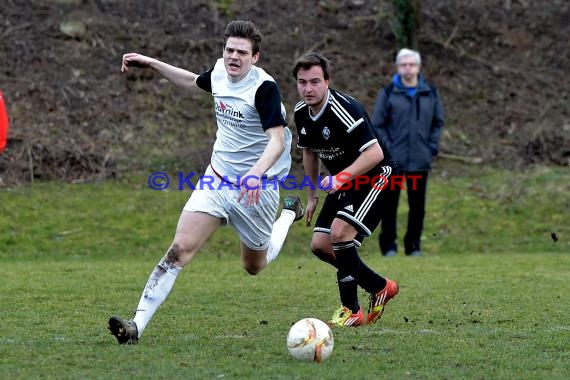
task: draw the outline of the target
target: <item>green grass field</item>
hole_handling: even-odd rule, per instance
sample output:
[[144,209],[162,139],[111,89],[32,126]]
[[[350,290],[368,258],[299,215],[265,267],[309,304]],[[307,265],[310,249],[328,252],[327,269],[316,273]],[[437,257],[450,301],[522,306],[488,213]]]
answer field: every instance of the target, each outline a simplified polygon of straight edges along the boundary
[[[326,320],[338,304],[334,270],[312,257],[308,249],[311,232],[300,223],[294,225],[280,258],[258,276],[249,276],[241,268],[236,235],[228,228],[221,229],[179,277],[169,298],[158,311],[137,346],[119,346],[105,328],[109,315],[131,316],[149,274],[171,241],[180,209],[188,196],[188,192],[149,190],[144,174],[105,183],[79,185],[43,183],[31,187],[0,190],[0,265],[2,272],[0,299],[0,379],[250,379],[373,379],[570,379],[570,304],[567,291],[570,280],[570,187],[567,168],[539,168],[520,173],[465,168],[460,176],[434,175],[430,183],[427,217],[423,243],[424,258],[381,258],[377,246],[377,231],[359,252],[375,270],[398,281],[402,289],[378,324],[352,329],[335,330],[335,348],[331,359],[321,364],[296,362],[287,355],[285,340],[289,327],[298,319],[310,316]],[[401,202],[400,224],[405,225],[405,202]],[[361,293],[361,302],[366,305],[366,295]]]

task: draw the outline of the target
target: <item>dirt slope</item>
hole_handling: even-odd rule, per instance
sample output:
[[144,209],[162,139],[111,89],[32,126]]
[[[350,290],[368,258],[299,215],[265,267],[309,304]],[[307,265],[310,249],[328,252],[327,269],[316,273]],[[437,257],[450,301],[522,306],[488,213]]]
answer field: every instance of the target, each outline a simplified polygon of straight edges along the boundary
[[[122,53],[135,50],[197,72],[207,69],[222,52],[221,35],[226,22],[235,18],[254,20],[265,34],[260,64],[278,79],[290,117],[297,97],[289,66],[297,55],[309,49],[318,49],[333,61],[333,86],[359,98],[372,114],[375,96],[380,86],[388,83],[394,71],[393,60],[398,48],[391,27],[392,17],[389,2],[369,0],[324,1],[278,0],[233,1],[65,0],[4,0],[0,17],[0,90],[4,93],[11,121],[10,142],[0,159],[0,186],[26,183],[34,179],[90,180],[112,176],[135,169],[153,170],[162,167],[186,171],[199,169],[206,165],[215,130],[209,95],[202,93],[184,93],[149,72],[139,71],[126,75],[119,72]],[[569,66],[570,2],[559,0],[491,0],[473,1],[423,0],[420,46],[426,76],[442,90],[447,120],[440,151],[448,155],[483,158],[483,164],[518,167],[531,163],[570,164],[570,113],[569,88],[564,70]]]

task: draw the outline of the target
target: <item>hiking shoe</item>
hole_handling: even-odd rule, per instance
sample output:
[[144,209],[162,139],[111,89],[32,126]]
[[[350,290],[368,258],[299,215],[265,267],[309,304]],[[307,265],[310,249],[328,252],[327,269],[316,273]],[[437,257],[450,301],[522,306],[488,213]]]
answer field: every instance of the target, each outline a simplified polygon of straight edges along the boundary
[[382,290],[375,294],[371,294],[369,298],[368,323],[374,323],[379,320],[383,313],[385,307],[388,302],[398,294],[399,288],[396,282],[386,278],[386,286]]
[[293,195],[286,195],[283,202],[283,209],[291,210],[291,211],[295,212],[295,219],[293,220],[297,221],[304,217],[304,209],[299,196]]
[[112,316],[108,322],[108,328],[111,332],[116,338],[119,344],[138,344],[139,339],[138,336],[138,330],[136,325],[134,321],[130,320],[125,320],[117,316]]
[[337,327],[360,326],[365,323],[363,310],[361,306],[358,312],[354,313],[348,308],[344,306],[341,306],[340,309],[335,312],[332,317],[327,323],[331,327]]

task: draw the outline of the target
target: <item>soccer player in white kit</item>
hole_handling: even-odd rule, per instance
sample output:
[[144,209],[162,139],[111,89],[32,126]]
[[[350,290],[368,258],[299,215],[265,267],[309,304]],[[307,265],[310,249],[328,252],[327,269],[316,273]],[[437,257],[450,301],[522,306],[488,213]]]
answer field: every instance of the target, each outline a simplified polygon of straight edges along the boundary
[[182,211],[172,244],[152,272],[141,296],[134,319],[128,320],[114,315],[109,319],[108,328],[121,344],[136,344],[151,318],[170,292],[178,274],[193,258],[201,247],[218,228],[227,223],[239,234],[241,245],[241,255],[244,268],[250,275],[255,275],[277,257],[292,223],[303,217],[303,209],[298,196],[286,195],[281,216],[275,220],[279,202],[279,186],[264,186],[263,180],[282,178],[288,174],[291,163],[291,132],[286,126],[285,111],[277,84],[271,76],[255,65],[260,57],[261,33],[251,21],[232,21],[227,25],[224,35],[223,57],[217,60],[213,68],[203,74],[197,74],[137,53],[128,53],[123,56],[121,71],[125,72],[132,67],[151,68],[172,83],[185,89],[199,88],[212,93],[218,129],[210,163],[204,175],[212,181],[210,187],[196,187]]

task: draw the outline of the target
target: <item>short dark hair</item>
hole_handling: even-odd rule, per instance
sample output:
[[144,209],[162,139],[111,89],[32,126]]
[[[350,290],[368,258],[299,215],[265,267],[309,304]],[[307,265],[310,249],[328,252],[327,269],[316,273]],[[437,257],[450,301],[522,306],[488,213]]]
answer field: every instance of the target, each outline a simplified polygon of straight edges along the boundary
[[259,52],[263,36],[262,35],[253,22],[249,21],[240,20],[236,20],[229,23],[226,27],[224,34],[224,48],[226,44],[229,37],[235,37],[244,38],[250,40],[252,44],[252,54],[254,55]]
[[314,66],[319,66],[322,68],[325,80],[329,80],[329,60],[320,54],[315,52],[308,52],[296,60],[293,67],[292,72],[294,78],[297,79],[298,71],[302,68],[307,70]]

